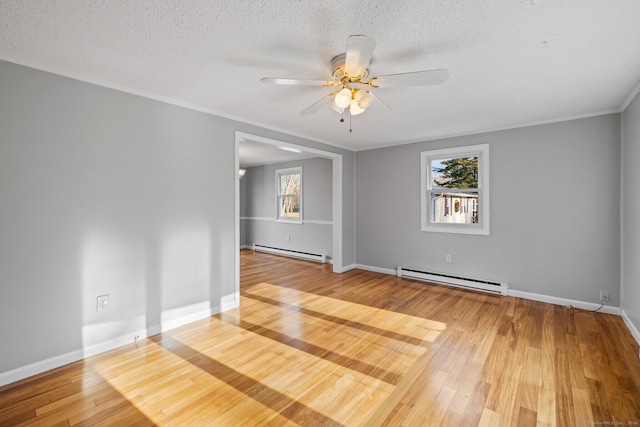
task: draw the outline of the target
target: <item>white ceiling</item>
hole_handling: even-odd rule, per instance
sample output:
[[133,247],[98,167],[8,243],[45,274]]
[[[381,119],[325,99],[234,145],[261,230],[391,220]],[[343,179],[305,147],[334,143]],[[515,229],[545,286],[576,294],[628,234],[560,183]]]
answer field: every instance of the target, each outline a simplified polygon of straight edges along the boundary
[[239,141],[239,153],[240,167],[243,168],[289,161],[318,157],[318,155],[307,152],[301,150],[292,152],[290,147],[286,146],[268,144],[258,141],[254,141],[248,138],[244,138]]
[[[136,93],[355,150],[620,111],[637,89],[640,79],[640,0],[499,0],[453,1],[399,0],[389,1],[193,0],[142,0],[117,2],[93,0],[1,0],[0,5],[0,58]],[[349,34],[365,34],[377,40],[370,74],[377,75],[441,68],[448,68],[451,78],[442,86],[379,89],[375,93],[393,108],[390,112],[377,102],[363,114],[353,118],[353,134],[330,107],[306,117],[298,113],[331,91],[329,87],[269,86],[258,82],[263,77],[330,79],[330,58],[345,51]]]

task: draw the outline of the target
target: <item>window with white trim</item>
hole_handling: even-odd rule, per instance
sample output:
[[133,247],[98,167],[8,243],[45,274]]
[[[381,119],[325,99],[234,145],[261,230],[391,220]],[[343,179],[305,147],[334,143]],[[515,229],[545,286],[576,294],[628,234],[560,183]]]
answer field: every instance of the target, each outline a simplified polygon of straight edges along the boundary
[[477,145],[434,150],[421,152],[421,231],[489,235],[489,143]]
[[276,170],[276,203],[277,209],[276,216],[276,220],[286,222],[302,223],[302,167],[297,167],[293,168],[283,169]]

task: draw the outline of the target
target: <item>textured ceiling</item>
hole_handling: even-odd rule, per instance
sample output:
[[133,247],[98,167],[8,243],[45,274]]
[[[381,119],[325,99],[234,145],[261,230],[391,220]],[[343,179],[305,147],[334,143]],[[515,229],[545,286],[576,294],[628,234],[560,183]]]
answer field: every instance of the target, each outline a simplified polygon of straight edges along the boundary
[[[202,1],[150,0],[122,1],[72,0],[1,0],[0,5],[0,58],[176,103],[355,150],[620,111],[640,82],[640,0],[475,0],[314,1],[270,0]],[[370,73],[378,75],[447,67],[451,78],[442,86],[379,89],[375,93],[393,109],[388,111],[378,101],[364,114],[353,117],[353,132],[330,107],[306,117],[298,113],[331,91],[328,87],[271,86],[258,82],[263,77],[330,79],[330,58],[345,51],[349,34],[365,34],[377,40]]]

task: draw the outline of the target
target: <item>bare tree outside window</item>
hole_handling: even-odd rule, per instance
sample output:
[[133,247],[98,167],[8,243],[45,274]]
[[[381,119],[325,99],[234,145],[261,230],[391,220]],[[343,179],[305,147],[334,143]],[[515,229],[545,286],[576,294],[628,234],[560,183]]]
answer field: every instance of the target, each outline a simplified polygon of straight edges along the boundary
[[282,195],[281,215],[287,217],[299,217],[300,199],[299,201],[300,187],[300,174],[290,174],[288,175],[282,175],[280,180],[281,192]]
[[302,168],[291,168],[293,169],[279,170],[276,171],[277,183],[277,204],[278,208],[277,217],[278,220],[302,220],[302,214],[301,204],[302,196]]

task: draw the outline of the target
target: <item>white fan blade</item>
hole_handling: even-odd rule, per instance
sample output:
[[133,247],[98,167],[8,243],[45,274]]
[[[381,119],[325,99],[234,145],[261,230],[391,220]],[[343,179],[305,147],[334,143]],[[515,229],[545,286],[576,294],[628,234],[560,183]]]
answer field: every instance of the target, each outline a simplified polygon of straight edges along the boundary
[[352,77],[363,76],[363,75],[371,60],[376,43],[372,38],[362,35],[353,35],[349,37],[345,61],[345,72]]
[[435,70],[430,70],[406,73],[385,75],[372,78],[370,82],[373,87],[383,88],[401,86],[412,86],[435,85],[441,84],[447,81],[449,74],[446,69],[437,69]]
[[330,102],[332,99],[338,92],[334,92],[330,94],[325,96],[304,110],[299,113],[301,115],[309,115],[316,112],[317,111]]
[[324,80],[311,80],[299,79],[277,78],[266,78],[266,77],[259,80],[263,83],[269,84],[284,85],[295,85],[318,86],[334,86],[335,83]]

